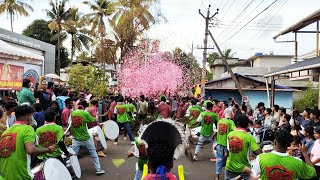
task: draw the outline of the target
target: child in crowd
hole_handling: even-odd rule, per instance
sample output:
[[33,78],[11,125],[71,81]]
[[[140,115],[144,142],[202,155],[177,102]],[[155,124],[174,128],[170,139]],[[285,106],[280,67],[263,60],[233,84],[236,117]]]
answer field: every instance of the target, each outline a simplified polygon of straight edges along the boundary
[[290,146],[288,148],[288,152],[287,150],[288,154],[289,154],[294,157],[298,158],[304,161],[304,159],[301,152],[299,148],[299,145],[301,145],[301,138],[298,136],[293,136],[293,141],[292,141]]
[[261,121],[257,121],[256,123],[255,121],[254,127],[252,133],[252,134],[255,139],[257,144],[260,144],[261,140],[262,128],[262,123]]
[[43,111],[40,103],[35,103],[33,106],[35,113],[34,112],[33,117],[37,123],[36,129],[37,128],[38,128],[44,125],[45,121],[44,115],[44,111]]
[[305,146],[307,149],[307,154],[310,155],[311,153],[311,151],[313,147],[315,139],[314,138],[314,128],[311,126],[309,126],[305,128],[303,132],[303,133],[305,137],[302,141],[302,142]]

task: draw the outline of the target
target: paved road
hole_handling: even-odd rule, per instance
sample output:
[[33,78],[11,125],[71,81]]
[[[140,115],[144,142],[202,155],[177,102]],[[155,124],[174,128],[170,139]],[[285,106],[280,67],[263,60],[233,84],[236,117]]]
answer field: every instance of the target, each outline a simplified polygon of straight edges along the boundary
[[[126,154],[128,150],[131,146],[129,140],[123,140],[122,136],[120,136],[118,145],[113,145],[114,142],[108,141],[108,149],[104,151],[107,156],[108,157],[100,158],[100,162],[103,168],[106,172],[106,174],[102,176],[96,176],[94,167],[92,161],[91,157],[81,157],[80,161],[82,172],[82,179],[87,180],[91,179],[102,180],[110,179],[108,180],[132,180],[134,176],[135,172],[135,164],[137,160],[136,158],[132,158],[128,159]],[[174,162],[173,174],[177,175],[177,169],[178,165],[183,165],[185,172],[185,180],[205,180],[214,179],[215,169],[215,163],[208,160],[211,158],[211,145],[207,144],[202,149],[199,156],[199,161],[193,163],[184,156],[183,156]],[[115,167],[112,162],[112,159],[126,159],[125,163],[118,168]]]

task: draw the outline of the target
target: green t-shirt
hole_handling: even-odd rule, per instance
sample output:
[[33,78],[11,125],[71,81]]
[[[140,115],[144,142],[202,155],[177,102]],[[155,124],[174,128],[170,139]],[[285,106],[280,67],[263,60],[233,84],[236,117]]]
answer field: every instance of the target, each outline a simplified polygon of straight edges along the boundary
[[316,172],[314,168],[308,165],[302,161],[291,156],[287,154],[283,153],[273,152],[268,153],[262,154],[257,157],[257,162],[259,163],[260,175],[260,179],[292,179],[294,180],[298,178],[306,179],[310,179],[316,176]]
[[210,102],[212,103],[213,102],[209,100],[205,100],[203,103],[203,105],[206,109],[207,107],[207,103]]
[[243,130],[237,130],[230,132],[227,137],[228,137],[228,145],[229,155],[227,159],[226,168],[229,171],[238,173],[243,172],[243,170],[245,166],[250,167],[248,156],[249,148],[253,151],[255,151],[259,149],[259,147],[254,138],[251,134],[248,133]]
[[[135,114],[137,112],[136,107],[132,104],[126,104],[127,107],[132,114]],[[130,117],[128,114],[128,117],[129,121],[133,120],[133,117]]]
[[127,105],[123,104],[117,104],[115,108],[117,116],[117,122],[122,123],[128,122],[129,118],[128,120],[129,114],[127,113],[131,111],[130,110]]
[[137,139],[135,139],[135,143],[136,147],[137,148],[139,152],[138,163],[138,169],[142,171],[143,171],[143,167],[145,163],[146,165],[148,162],[147,153],[146,155],[146,150],[145,146],[141,146],[141,145]]
[[213,135],[213,124],[218,122],[219,119],[216,113],[207,111],[200,113],[201,119],[201,128],[200,133],[202,136],[209,137]]
[[[63,138],[63,130],[61,126],[54,124],[45,124],[37,129],[36,131],[37,135],[39,138],[39,147],[43,147],[47,148],[52,145],[56,144],[59,141],[57,140],[63,141],[62,136]],[[52,153],[48,153],[38,156],[39,159],[43,159],[45,157],[58,157],[62,154],[59,147],[55,149],[56,150]]]
[[82,110],[76,110],[71,113],[71,118],[72,122],[70,130],[72,135],[76,141],[87,141],[90,137],[89,132],[88,134],[87,125],[85,125],[89,122],[94,122],[96,119],[90,115],[90,113],[86,111]]
[[188,121],[187,126],[191,128],[195,128],[199,126],[199,124],[195,124],[201,112],[200,109],[194,106],[193,107],[189,107],[188,110],[190,114],[189,123]]
[[218,130],[217,137],[217,144],[225,146],[227,146],[227,135],[236,128],[236,127],[233,121],[225,118],[218,121],[217,130]]
[[0,170],[4,179],[9,180],[32,180],[28,172],[28,168],[31,165],[27,163],[27,154],[25,148],[25,144],[30,142],[35,143],[35,134],[34,130],[31,126],[27,125],[14,124],[14,125],[5,131],[2,135],[0,141]]

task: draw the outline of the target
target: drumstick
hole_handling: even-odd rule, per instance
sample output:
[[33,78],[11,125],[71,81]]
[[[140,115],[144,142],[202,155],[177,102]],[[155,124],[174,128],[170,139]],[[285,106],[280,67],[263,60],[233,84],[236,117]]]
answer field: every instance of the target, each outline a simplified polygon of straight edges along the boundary
[[70,122],[62,137],[57,141],[56,145],[58,145],[58,144],[63,137],[64,137],[71,127],[71,122]]
[[148,166],[149,165],[145,164],[144,163],[142,176],[141,180],[142,180],[147,176],[148,172]]
[[183,165],[179,165],[178,168],[178,172],[179,180],[185,180],[184,175],[184,170]]

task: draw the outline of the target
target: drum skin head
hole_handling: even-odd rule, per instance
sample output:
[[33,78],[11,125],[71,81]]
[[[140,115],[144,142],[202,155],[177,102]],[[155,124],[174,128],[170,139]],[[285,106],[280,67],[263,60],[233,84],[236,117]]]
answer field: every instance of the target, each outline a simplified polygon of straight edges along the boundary
[[45,161],[44,170],[44,175],[46,180],[72,180],[72,178],[68,170],[63,163],[62,163],[58,160],[53,158],[49,158],[49,159]]
[[88,130],[90,135],[92,136],[93,135],[97,135],[97,137],[98,137],[101,144],[104,149],[108,148],[107,147],[107,143],[105,139],[104,135],[101,128],[99,127],[101,126],[96,126],[92,128],[91,128]]
[[104,122],[104,133],[107,138],[112,140],[116,139],[119,135],[119,128],[116,122],[111,120],[107,120],[109,121]]
[[77,157],[77,156],[72,148],[68,148],[67,150],[71,153],[74,154],[74,155],[70,157],[71,165],[75,174],[76,177],[80,179],[81,177],[81,169],[79,161]]

